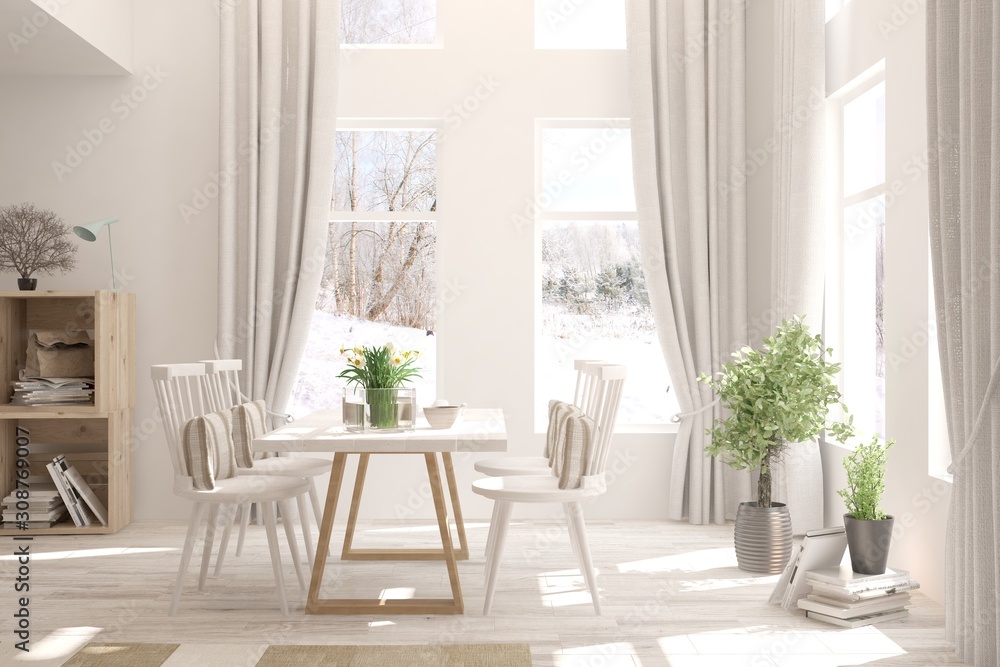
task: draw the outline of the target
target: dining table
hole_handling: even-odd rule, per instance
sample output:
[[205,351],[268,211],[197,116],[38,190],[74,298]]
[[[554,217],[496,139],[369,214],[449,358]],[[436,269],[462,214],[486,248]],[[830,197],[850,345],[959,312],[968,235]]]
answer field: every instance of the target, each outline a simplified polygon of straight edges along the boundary
[[[467,409],[455,424],[445,429],[432,429],[421,415],[412,430],[384,430],[347,431],[340,408],[318,411],[273,430],[253,441],[254,452],[333,452],[333,461],[307,599],[306,614],[463,614],[464,608],[457,561],[468,559],[469,553],[452,455],[457,453],[506,452],[507,440],[503,411],[499,409]],[[442,547],[438,549],[392,548],[360,549],[352,546],[369,460],[372,455],[409,455],[422,457],[426,468]],[[370,599],[362,598],[321,598],[321,588],[348,456],[358,456],[358,464],[341,555],[341,560],[414,561],[443,560],[446,565],[452,594],[451,598]],[[458,539],[457,549],[452,538],[446,494],[450,500]]]

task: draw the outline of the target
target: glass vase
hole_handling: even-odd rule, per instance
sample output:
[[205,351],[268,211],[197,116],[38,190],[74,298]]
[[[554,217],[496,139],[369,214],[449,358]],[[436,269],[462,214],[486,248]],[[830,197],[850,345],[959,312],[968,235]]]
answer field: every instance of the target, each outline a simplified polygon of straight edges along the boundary
[[413,430],[416,412],[415,389],[402,387],[390,388],[359,388],[349,387],[344,389],[343,408],[343,420],[346,430],[354,432],[376,431],[383,432],[396,432]]

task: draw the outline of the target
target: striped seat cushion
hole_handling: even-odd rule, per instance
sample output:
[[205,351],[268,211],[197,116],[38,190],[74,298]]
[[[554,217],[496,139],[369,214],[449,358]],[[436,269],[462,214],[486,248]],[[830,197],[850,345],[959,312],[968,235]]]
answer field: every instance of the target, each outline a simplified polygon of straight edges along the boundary
[[580,487],[582,478],[587,475],[588,464],[592,454],[591,449],[595,444],[597,427],[593,419],[582,414],[568,416],[563,429],[563,439],[560,444],[559,469],[557,474],[559,478],[558,485],[560,489],[575,489]]
[[267,433],[266,418],[266,406],[264,400],[258,400],[232,407],[233,423],[233,436],[235,455],[237,465],[242,468],[251,468],[255,457],[253,452],[252,443],[254,439]]
[[183,435],[184,452],[189,476],[195,489],[211,490],[215,488],[214,480],[227,479],[235,476],[237,467],[233,447],[233,424],[231,411],[226,410],[197,417],[188,421],[185,425]]
[[550,468],[556,464],[559,444],[562,440],[562,431],[566,420],[569,416],[582,414],[578,407],[561,400],[549,400],[548,421],[544,456],[549,459]]

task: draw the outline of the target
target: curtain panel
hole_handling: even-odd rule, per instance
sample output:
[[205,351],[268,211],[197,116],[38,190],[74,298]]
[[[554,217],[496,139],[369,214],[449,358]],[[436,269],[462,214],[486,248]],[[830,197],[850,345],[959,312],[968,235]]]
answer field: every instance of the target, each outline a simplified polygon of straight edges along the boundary
[[947,527],[945,601],[947,635],[964,661],[977,665],[996,665],[1000,659],[998,620],[1000,572],[1000,402],[997,398],[997,376],[1000,357],[1000,7],[992,0],[927,0],[927,71],[931,258],[941,368],[954,483]]
[[747,284],[745,174],[741,174],[746,157],[745,120],[745,4],[743,0],[629,0],[627,18],[633,164],[643,267],[660,341],[682,413],[673,453],[668,514],[673,519],[686,518],[693,523],[723,522],[734,515],[739,502],[752,499],[749,475],[732,470],[718,459],[705,457],[706,429],[722,413],[709,386],[695,382],[699,373],[716,371],[747,338],[746,291]]
[[252,399],[264,399],[272,411],[284,411],[305,346],[325,261],[326,236],[333,186],[340,0],[246,0],[220,3],[221,35],[220,171],[228,176],[220,180],[219,273],[218,296],[218,356],[244,359],[245,390]]

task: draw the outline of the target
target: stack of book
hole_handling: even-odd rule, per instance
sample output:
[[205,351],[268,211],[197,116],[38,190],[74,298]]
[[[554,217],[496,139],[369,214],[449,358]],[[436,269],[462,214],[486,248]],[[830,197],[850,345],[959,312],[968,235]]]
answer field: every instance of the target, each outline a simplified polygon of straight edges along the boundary
[[65,504],[68,511],[76,526],[83,527],[90,525],[95,517],[106,527],[108,520],[108,516],[106,508],[77,470],[66,462],[65,456],[59,455],[50,463],[46,466]]
[[60,405],[89,404],[93,403],[94,383],[94,378],[25,378],[11,382],[13,393],[10,404],[30,406],[43,405],[47,406]]
[[906,608],[910,601],[909,591],[919,588],[919,583],[910,577],[908,571],[887,569],[882,575],[866,575],[852,572],[850,567],[843,567],[806,571],[806,581],[811,587],[811,592],[804,598],[798,600],[798,607],[806,611],[808,617],[842,627],[853,628],[906,617],[908,613]]
[[[23,529],[46,528],[50,527],[59,521],[66,513],[67,509],[58,491],[54,489],[39,489],[31,488],[27,498],[17,498],[15,490],[2,500],[2,518],[5,527],[11,527]],[[23,516],[27,512],[27,519]]]

